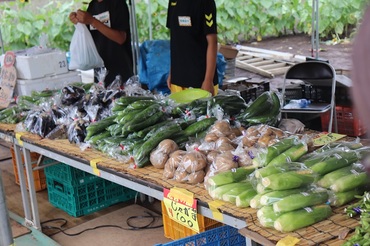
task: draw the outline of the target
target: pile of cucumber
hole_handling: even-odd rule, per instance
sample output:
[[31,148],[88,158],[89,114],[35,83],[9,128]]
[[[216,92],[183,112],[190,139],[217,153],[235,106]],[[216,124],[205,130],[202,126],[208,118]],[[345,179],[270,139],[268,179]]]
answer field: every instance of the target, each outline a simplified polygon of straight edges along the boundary
[[50,97],[54,95],[54,91],[48,90],[37,92],[33,91],[30,96],[24,95],[17,97],[16,104],[12,105],[12,103],[8,108],[0,109],[0,123],[9,124],[15,124],[21,122],[25,120],[29,111],[36,106],[40,105],[41,102],[47,101]]
[[[115,105],[112,109],[113,114],[107,118],[91,124],[87,128],[87,133],[85,141],[89,142],[98,149],[113,155],[115,157],[119,155],[118,159],[125,159],[121,156],[133,157],[128,159],[133,159],[135,163],[135,167],[143,167],[149,163],[150,152],[164,139],[172,139],[180,146],[188,141],[190,137],[204,136],[211,125],[216,121],[216,117],[205,117],[192,120],[183,118],[175,118],[165,110],[165,103],[150,97],[126,96],[117,99]],[[117,150],[113,154],[112,150]]]
[[247,127],[254,125],[263,124],[274,126],[278,123],[280,112],[281,105],[281,101],[277,93],[272,91],[265,91],[259,96],[244,110],[237,114],[235,118],[243,125]]
[[370,184],[370,180],[364,170],[361,160],[365,155],[369,154],[369,148],[357,143],[349,143],[345,142],[326,145],[312,153],[307,153],[307,143],[295,136],[284,139],[277,143],[261,151],[256,157],[258,165],[248,168],[240,168],[209,177],[205,185],[211,197],[217,199],[232,203],[238,207],[249,207],[258,209],[257,216],[261,225],[283,232],[290,232],[313,224],[329,217],[332,213],[331,207],[338,207],[350,202],[363,193]]

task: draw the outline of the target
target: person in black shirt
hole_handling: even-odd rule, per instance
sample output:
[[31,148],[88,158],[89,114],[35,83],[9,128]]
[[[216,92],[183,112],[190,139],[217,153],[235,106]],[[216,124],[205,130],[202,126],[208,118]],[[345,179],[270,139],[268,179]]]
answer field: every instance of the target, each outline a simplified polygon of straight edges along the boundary
[[127,81],[133,74],[133,61],[131,45],[131,38],[128,7],[125,0],[92,0],[89,4],[87,11],[80,10],[70,13],[69,18],[74,25],[79,22],[87,25],[91,33],[97,49],[104,62],[104,66],[109,71],[105,79],[105,86],[107,86],[113,82],[117,75],[120,75],[123,82]]
[[171,66],[169,76],[167,80],[167,84],[172,93],[191,87],[194,88],[200,88],[208,91],[214,95],[218,92],[218,79],[216,66],[217,56],[217,35],[216,6],[214,0],[169,0],[167,20],[167,26],[170,30],[170,40]]

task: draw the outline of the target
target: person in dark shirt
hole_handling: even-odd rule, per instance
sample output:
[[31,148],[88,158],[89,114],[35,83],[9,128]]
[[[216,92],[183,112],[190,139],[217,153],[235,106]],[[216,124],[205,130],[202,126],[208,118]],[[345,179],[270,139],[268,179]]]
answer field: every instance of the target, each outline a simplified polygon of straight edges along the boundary
[[[351,76],[353,83],[351,92],[354,103],[355,109],[359,116],[364,126],[368,131],[365,138],[369,138],[370,120],[370,112],[369,108],[370,104],[369,90],[370,88],[369,84],[370,80],[370,71],[368,67],[370,62],[370,16],[370,5],[367,5],[364,14],[362,21],[357,30],[353,45],[352,56],[352,67]],[[370,175],[370,155],[368,154],[363,157],[362,163],[364,164],[365,171]],[[368,140],[367,139],[365,143],[368,144]]]
[[[69,18],[72,23],[76,24],[79,22],[87,25],[91,33],[99,54],[103,60],[105,68],[109,71],[104,81],[106,87],[113,82],[117,75],[120,75],[123,82],[127,81],[133,74],[133,61],[131,45],[131,38],[128,7],[125,0],[92,0],[89,4],[87,11],[80,10],[70,13]],[[95,76],[99,69],[95,69]]]
[[167,20],[167,26],[170,31],[170,50],[171,66],[169,76],[167,80],[167,84],[172,93],[186,89],[190,87],[195,88],[200,88],[208,91],[214,95],[218,93],[218,78],[216,66],[217,56],[217,35],[216,6],[214,0],[169,0]]

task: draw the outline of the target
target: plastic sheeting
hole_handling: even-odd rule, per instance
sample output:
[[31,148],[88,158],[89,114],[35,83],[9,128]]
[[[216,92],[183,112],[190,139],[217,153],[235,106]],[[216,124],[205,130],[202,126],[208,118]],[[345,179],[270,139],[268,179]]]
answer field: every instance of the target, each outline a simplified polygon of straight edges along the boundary
[[[141,44],[139,49],[140,53],[138,66],[139,66],[138,74],[140,79],[140,83],[147,85],[149,90],[164,94],[170,94],[170,91],[167,86],[167,78],[169,73],[170,63],[170,40],[148,40]],[[218,80],[220,88],[222,87],[222,83],[225,73],[226,66],[226,62],[224,57],[221,53],[217,53],[217,64]]]

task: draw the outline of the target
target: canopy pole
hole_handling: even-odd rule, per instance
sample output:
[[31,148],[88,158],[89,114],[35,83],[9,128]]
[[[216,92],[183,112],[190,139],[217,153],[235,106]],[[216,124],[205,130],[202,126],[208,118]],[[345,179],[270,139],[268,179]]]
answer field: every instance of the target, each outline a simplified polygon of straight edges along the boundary
[[[312,3],[312,20],[311,47],[311,56],[316,58],[317,59],[318,59],[319,45],[319,0],[313,0]],[[314,54],[314,50],[315,52],[315,57]]]
[[138,74],[137,63],[138,65],[139,55],[139,44],[137,27],[136,16],[135,3],[131,0],[129,0],[130,12],[130,19],[131,39],[132,44],[133,64],[133,71],[136,76]]
[[13,245],[14,242],[11,228],[10,223],[7,207],[5,197],[5,191],[4,191],[2,178],[1,169],[0,170],[0,245],[6,245],[4,246]]

